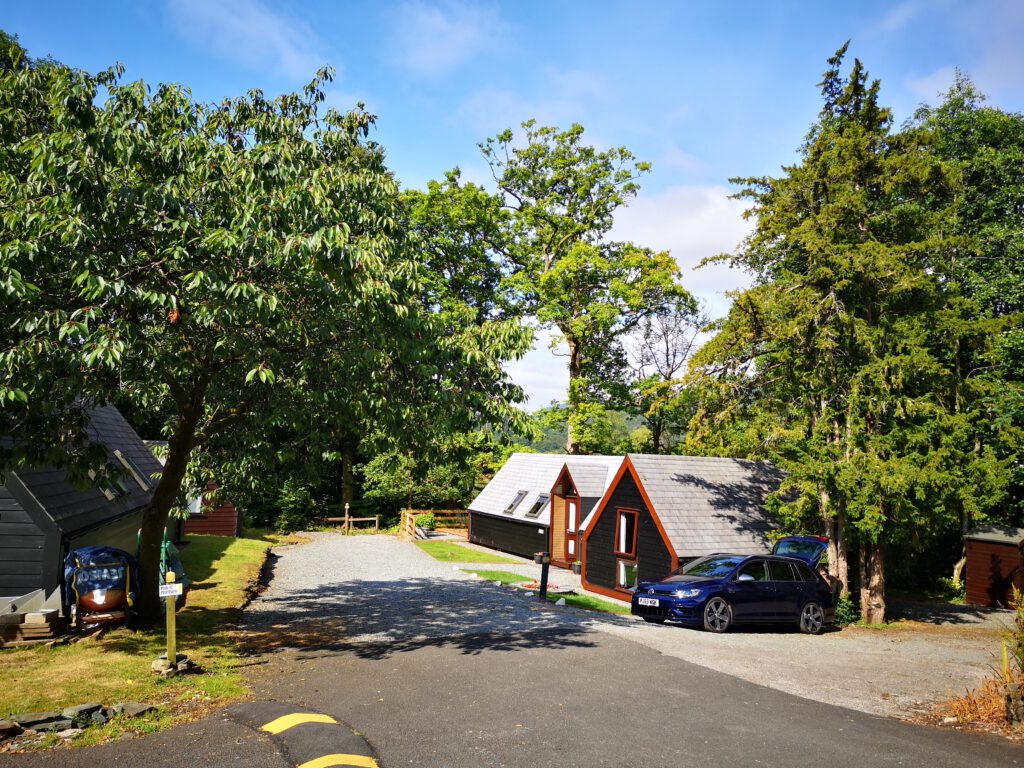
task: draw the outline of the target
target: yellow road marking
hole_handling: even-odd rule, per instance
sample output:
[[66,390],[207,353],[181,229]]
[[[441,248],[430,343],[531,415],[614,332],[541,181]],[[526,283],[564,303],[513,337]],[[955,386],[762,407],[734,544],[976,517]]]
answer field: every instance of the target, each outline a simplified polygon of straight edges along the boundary
[[372,758],[364,755],[344,754],[333,754],[314,759],[298,766],[298,768],[329,768],[332,766],[352,766],[356,768],[379,768],[378,763]]
[[308,713],[295,713],[280,717],[262,726],[262,730],[266,731],[272,734],[277,734],[295,726],[306,723],[324,723],[335,724],[338,722],[329,715]]

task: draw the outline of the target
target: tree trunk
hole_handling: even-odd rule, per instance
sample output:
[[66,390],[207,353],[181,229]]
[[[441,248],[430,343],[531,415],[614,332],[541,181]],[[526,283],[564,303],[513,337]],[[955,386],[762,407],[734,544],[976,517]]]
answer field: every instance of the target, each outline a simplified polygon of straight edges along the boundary
[[196,428],[202,415],[205,386],[199,386],[193,392],[190,402],[182,408],[173,434],[170,438],[167,458],[160,481],[154,492],[152,500],[143,513],[139,549],[139,597],[137,607],[138,620],[143,627],[152,627],[158,623],[161,615],[161,607],[158,593],[160,556],[164,532],[170,512],[180,491],[187,469],[190,455],[195,443]]
[[860,551],[860,573],[861,577],[860,602],[862,620],[868,624],[878,625],[884,623],[886,614],[885,591],[885,545],[881,543],[864,542]]
[[826,535],[829,540],[827,550],[829,576],[834,593],[838,595],[849,595],[849,571],[847,545],[845,538],[845,514],[841,504],[836,507],[834,511],[829,510],[831,500],[827,491],[823,489],[820,493],[820,502],[822,513],[826,521]]
[[354,499],[354,473],[353,469],[354,461],[354,438],[347,436],[343,439],[342,450],[342,482],[341,501],[343,505],[351,504]]
[[660,419],[649,421],[652,438],[652,450],[654,454],[661,454],[661,440],[663,429],[663,425]]
[[835,522],[836,548],[836,577],[840,586],[839,596],[846,596],[850,595],[848,547],[846,539],[846,523],[845,504],[841,503],[837,506]]
[[574,426],[574,421],[581,398],[581,394],[577,391],[580,385],[580,379],[582,372],[582,357],[580,347],[577,341],[563,332],[569,349],[569,370],[568,407],[566,451],[569,454],[578,454],[580,450],[576,438]]

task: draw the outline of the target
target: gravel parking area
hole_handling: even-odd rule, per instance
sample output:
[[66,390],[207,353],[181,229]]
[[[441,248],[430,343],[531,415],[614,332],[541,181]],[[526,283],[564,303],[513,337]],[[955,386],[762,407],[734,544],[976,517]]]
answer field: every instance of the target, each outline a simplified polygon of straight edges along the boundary
[[[916,607],[918,621],[897,624],[881,630],[849,628],[813,638],[783,629],[735,631],[721,635],[539,603],[535,598],[481,581],[449,565],[434,560],[412,544],[385,536],[315,533],[308,544],[279,548],[270,587],[247,611],[247,625],[255,647],[318,653],[330,650],[334,642],[371,657],[441,639],[468,652],[503,643],[529,643],[531,632],[558,630],[563,643],[572,644],[589,631],[609,632],[674,657],[801,697],[881,715],[908,716],[976,685],[991,671],[1000,648],[999,634],[1011,614],[951,608],[939,615],[933,607]],[[476,565],[470,567],[520,572],[532,577],[540,568],[524,561],[520,566]],[[556,571],[556,580],[565,581],[564,572]]]

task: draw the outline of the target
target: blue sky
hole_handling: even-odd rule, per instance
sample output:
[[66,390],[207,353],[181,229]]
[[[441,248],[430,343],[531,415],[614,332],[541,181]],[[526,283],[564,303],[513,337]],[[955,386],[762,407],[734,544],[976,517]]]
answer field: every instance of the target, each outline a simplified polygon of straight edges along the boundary
[[[1016,0],[914,0],[834,4],[818,2],[427,2],[216,0],[29,2],[18,0],[0,10],[0,27],[17,35],[33,55],[49,55],[91,71],[122,61],[128,78],[186,83],[198,99],[215,100],[258,86],[270,94],[298,88],[324,63],[339,70],[328,100],[343,109],[361,100],[379,117],[375,138],[387,149],[390,165],[404,185],[418,187],[457,164],[469,179],[484,182],[490,177],[475,144],[530,117],[562,127],[580,121],[595,145],[623,145],[654,166],[638,198],[617,218],[616,236],[658,249],[670,249],[684,269],[684,282],[718,315],[729,306],[723,291],[744,285],[745,277],[722,267],[693,271],[701,257],[733,249],[748,230],[740,203],[728,199],[731,176],[772,174],[795,157],[795,150],[819,109],[818,83],[827,57],[846,40],[882,85],[882,100],[902,123],[922,101],[934,103],[959,68],[969,74],[997,107],[1024,110],[1024,3]],[[529,394],[531,408],[565,396],[564,361],[551,355],[543,333],[536,350],[509,370]]]

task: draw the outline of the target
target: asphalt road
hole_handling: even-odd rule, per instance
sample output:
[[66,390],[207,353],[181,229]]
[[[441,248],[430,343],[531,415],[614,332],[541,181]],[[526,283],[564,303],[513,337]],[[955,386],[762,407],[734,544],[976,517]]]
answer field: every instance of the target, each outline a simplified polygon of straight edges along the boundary
[[782,766],[805,765],[852,766],[1002,766],[1024,764],[1024,748],[996,738],[916,726],[818,703],[755,685],[675,659],[606,633],[573,627],[497,637],[465,635],[453,624],[451,635],[418,642],[341,647],[328,652],[285,650],[268,659],[255,679],[258,695],[326,711],[366,736],[386,768],[410,765],[443,768],[543,766]]
[[[797,697],[678,659],[600,628],[583,613],[542,605],[490,584],[464,580],[447,566],[415,559],[403,570],[404,545],[381,537],[354,537],[339,554],[330,540],[291,550],[281,559],[281,578],[250,611],[251,677],[257,699],[272,702],[248,717],[235,709],[157,735],[91,749],[22,756],[0,756],[0,766],[91,768],[107,765],[277,768],[303,764],[311,755],[353,750],[353,731],[368,740],[364,754],[375,755],[383,768],[429,768],[642,766],[649,768],[827,765],[831,768],[887,766],[970,767],[1024,765],[1024,747],[993,737],[911,725]],[[337,724],[296,725],[282,742],[259,731],[258,723],[280,713],[304,711],[328,714]],[[362,572],[344,571],[361,562]]]

